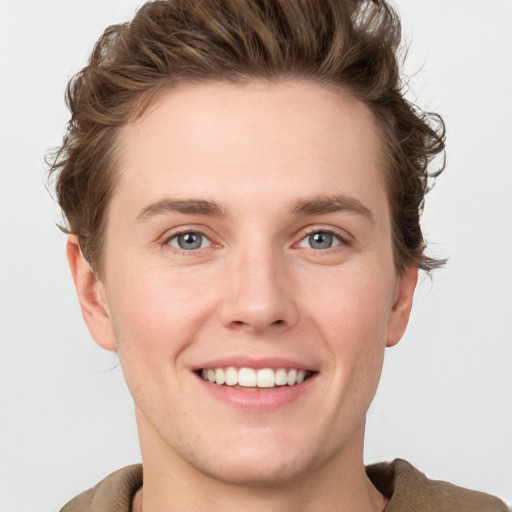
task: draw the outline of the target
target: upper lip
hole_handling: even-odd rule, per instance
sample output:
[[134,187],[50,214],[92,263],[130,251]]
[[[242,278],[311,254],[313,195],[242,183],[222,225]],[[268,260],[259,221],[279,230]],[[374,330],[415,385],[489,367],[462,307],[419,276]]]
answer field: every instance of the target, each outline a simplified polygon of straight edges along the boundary
[[317,371],[311,364],[300,362],[299,361],[287,358],[266,357],[254,358],[246,356],[238,356],[236,357],[227,357],[210,360],[198,365],[194,365],[193,370],[211,369],[231,367],[240,368],[246,367],[247,368],[257,369],[270,368],[275,369],[282,368],[312,371]]

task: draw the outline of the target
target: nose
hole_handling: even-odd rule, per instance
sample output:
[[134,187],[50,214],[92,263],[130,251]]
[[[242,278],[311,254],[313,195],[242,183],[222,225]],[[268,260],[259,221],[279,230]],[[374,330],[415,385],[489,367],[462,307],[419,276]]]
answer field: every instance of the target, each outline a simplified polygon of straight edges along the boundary
[[222,323],[228,328],[243,330],[256,334],[266,333],[270,330],[275,331],[283,331],[288,329],[296,323],[299,315],[293,292],[293,280],[291,274],[284,261],[280,260],[271,249],[250,254],[246,252],[233,260],[229,266],[227,277],[224,284],[224,298],[220,308],[220,315]]

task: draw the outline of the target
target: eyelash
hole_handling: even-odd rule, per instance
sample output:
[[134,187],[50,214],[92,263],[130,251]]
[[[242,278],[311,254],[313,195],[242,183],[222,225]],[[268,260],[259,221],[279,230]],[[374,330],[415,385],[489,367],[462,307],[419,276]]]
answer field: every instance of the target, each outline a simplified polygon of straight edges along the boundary
[[[220,247],[220,244],[215,244],[209,236],[199,229],[183,229],[163,238],[162,245],[169,247],[174,251],[183,255],[190,256],[196,254],[198,250],[209,249],[215,246]],[[321,253],[331,252],[331,250],[335,250],[340,246],[350,246],[351,242],[347,238],[343,236],[336,230],[328,228],[310,228],[301,236],[300,240],[293,245],[293,247],[299,247],[302,242],[312,235],[320,233],[330,235],[334,237],[338,243],[334,246],[323,249],[317,249],[310,247],[302,247],[313,251]],[[209,244],[207,247],[199,247],[196,249],[185,249],[172,245],[171,241],[179,237],[187,234],[200,236],[207,240]]]
[[339,243],[331,247],[324,249],[304,248],[307,249],[313,250],[316,252],[326,252],[331,250],[335,250],[341,246],[351,246],[351,242],[346,237],[341,235],[339,231],[329,228],[321,228],[315,227],[307,230],[296,245],[299,244],[310,236],[316,234],[320,233],[325,234],[332,235]]
[[[197,251],[211,248],[214,244],[210,237],[205,234],[201,230],[195,229],[184,229],[177,232],[172,233],[170,236],[166,236],[163,241],[162,245],[169,247],[174,251],[186,255],[191,255],[196,254]],[[194,235],[202,237],[201,246],[197,248],[193,249],[184,249],[178,246],[178,241],[176,246],[172,245],[172,241],[184,235]],[[209,244],[205,247],[202,246],[205,240]]]

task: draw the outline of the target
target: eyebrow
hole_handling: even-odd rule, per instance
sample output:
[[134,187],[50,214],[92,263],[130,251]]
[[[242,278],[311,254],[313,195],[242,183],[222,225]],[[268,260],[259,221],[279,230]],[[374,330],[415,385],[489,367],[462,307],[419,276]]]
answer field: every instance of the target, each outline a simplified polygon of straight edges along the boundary
[[[292,214],[305,215],[322,215],[330,213],[344,211],[361,215],[367,218],[373,223],[374,219],[370,210],[357,199],[343,195],[324,195],[308,198],[300,199],[293,203],[291,210]],[[137,215],[136,222],[143,222],[154,216],[159,214],[176,212],[184,214],[201,215],[213,217],[223,217],[227,215],[225,210],[215,202],[207,200],[191,199],[176,200],[170,199],[163,199],[147,206]]]
[[208,200],[190,199],[177,200],[167,199],[163,199],[147,206],[137,215],[136,222],[143,222],[154,216],[159,214],[176,212],[185,214],[204,215],[214,217],[221,217],[226,215],[226,212],[216,203]]
[[322,215],[335,212],[344,212],[354,213],[366,217],[370,222],[374,223],[374,218],[370,210],[355,198],[343,195],[323,195],[310,198],[301,199],[295,202],[292,208],[292,212],[296,214],[309,215]]

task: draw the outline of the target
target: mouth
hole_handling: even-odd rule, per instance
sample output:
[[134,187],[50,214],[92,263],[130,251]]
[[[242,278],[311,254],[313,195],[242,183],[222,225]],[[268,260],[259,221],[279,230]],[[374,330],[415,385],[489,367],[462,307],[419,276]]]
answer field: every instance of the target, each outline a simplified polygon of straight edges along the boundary
[[256,369],[248,367],[231,367],[202,368],[196,371],[200,378],[213,384],[241,389],[261,389],[266,390],[299,385],[311,378],[316,372],[302,369],[290,368],[260,368]]

